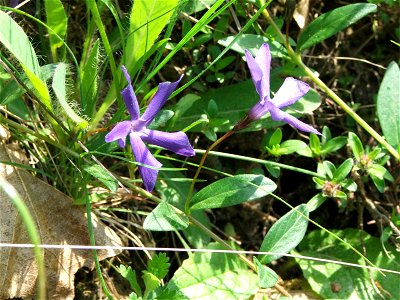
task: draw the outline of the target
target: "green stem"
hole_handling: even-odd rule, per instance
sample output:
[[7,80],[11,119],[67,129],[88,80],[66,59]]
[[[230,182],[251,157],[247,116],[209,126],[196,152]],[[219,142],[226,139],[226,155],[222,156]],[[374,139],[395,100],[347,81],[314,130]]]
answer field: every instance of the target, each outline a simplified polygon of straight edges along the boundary
[[[85,201],[86,207],[87,221],[89,236],[91,246],[95,246],[96,244],[93,228],[93,225],[91,217],[91,208],[90,199],[89,199],[87,190],[85,187]],[[102,275],[100,264],[98,259],[97,250],[93,249],[93,256],[95,264],[97,274],[103,290],[106,295],[108,299],[112,300],[113,298],[111,294],[108,289],[104,279]]]
[[[220,157],[230,158],[239,160],[248,161],[265,165],[275,166],[280,168],[297,172],[317,177],[321,177],[318,173],[304,169],[280,163],[264,160],[250,157],[244,156],[228,153],[213,151],[209,151],[209,154],[212,155]],[[205,150],[199,150],[195,149],[196,153],[204,153],[207,151]]]
[[[296,64],[306,72],[309,76],[323,91],[329,95],[332,100],[333,100],[349,115],[363,128],[375,139],[384,147],[398,160],[400,160],[400,155],[387,141],[366,122],[349,106],[321,80],[314,74],[312,70],[305,65],[302,61],[301,56],[292,49],[290,45],[287,45],[287,50],[289,55]],[[282,43],[285,44],[285,38],[281,31],[274,21],[271,17],[266,8],[263,12],[264,16],[274,29],[278,35]],[[260,6],[266,1],[260,0]]]
[[234,130],[230,130],[212,144],[204,153],[202,157],[196,172],[193,178],[185,203],[184,209],[186,214],[189,216],[190,212],[190,208],[189,206],[192,194],[193,194],[194,186],[202,168],[207,157],[209,152],[213,149],[223,141],[236,132]]
[[28,208],[18,193],[15,189],[14,186],[7,182],[3,176],[0,176],[0,188],[7,194],[11,201],[18,211],[24,224],[27,231],[29,237],[31,241],[34,246],[34,254],[37,265],[38,271],[38,300],[46,300],[46,278],[45,267],[44,263],[43,250],[39,248],[40,243],[41,245],[40,237],[37,231],[35,222],[30,213]]

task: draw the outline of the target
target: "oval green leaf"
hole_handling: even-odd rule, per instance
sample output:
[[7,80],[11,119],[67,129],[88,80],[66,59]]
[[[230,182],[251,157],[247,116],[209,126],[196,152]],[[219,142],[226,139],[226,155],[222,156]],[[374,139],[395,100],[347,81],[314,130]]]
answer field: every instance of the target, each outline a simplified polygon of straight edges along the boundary
[[400,144],[400,71],[399,66],[395,62],[391,62],[386,71],[382,82],[380,86],[377,98],[377,113],[383,133],[389,144],[397,148]]
[[301,204],[301,205],[292,210],[279,219],[271,228],[265,237],[260,248],[260,252],[269,252],[280,253],[275,255],[259,255],[258,258],[262,264],[266,264],[281,257],[296,247],[302,240],[306,232],[308,221],[304,216],[308,217],[309,213],[307,204]]
[[276,189],[276,184],[271,180],[266,177],[261,175],[246,174],[244,175],[238,175],[222,179],[204,188],[194,195],[191,201],[191,210],[217,208],[226,207],[235,205],[244,202],[255,200],[265,196],[272,192]]
[[321,15],[307,26],[298,39],[298,50],[301,51],[310,47],[332,36],[369,14],[376,11],[377,7],[375,4],[365,3],[354,4],[348,5],[335,9],[327,13]]
[[182,214],[178,214],[177,210],[171,205],[165,202],[161,202],[146,218],[142,227],[146,230],[155,231],[168,231],[181,230],[186,228],[189,226],[189,222],[188,217]]

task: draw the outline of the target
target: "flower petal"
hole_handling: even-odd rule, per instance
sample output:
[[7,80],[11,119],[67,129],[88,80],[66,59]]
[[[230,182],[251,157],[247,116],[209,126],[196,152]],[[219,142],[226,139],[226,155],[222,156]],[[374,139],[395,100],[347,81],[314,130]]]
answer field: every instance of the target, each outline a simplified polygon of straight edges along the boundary
[[183,132],[165,132],[154,130],[144,129],[140,132],[142,133],[141,137],[144,142],[156,145],[167,149],[176,153],[177,154],[185,156],[194,156],[195,154],[194,150],[189,141],[187,135]]
[[173,82],[166,82],[159,84],[158,89],[153,99],[149,104],[146,110],[142,116],[141,118],[145,123],[146,126],[149,125],[156,115],[160,110],[167,100],[168,98],[176,88],[181,80],[183,76],[182,74],[179,79],[177,81]]
[[[250,71],[253,83],[255,86],[257,92],[260,96],[260,101],[262,101],[262,103],[264,99],[267,95],[269,98],[269,66],[267,67],[264,66],[259,64],[249,51],[246,48],[245,53],[246,59],[248,67]],[[260,50],[257,56],[257,58],[260,54],[260,61],[262,54]]]
[[300,130],[306,132],[311,132],[316,134],[321,135],[318,131],[311,126],[299,120],[293,116],[287,113],[282,111],[278,108],[271,102],[269,101],[268,100],[266,104],[271,115],[271,118],[275,121],[283,121]]
[[[163,165],[159,161],[155,159],[138,134],[134,132],[129,133],[132,150],[136,161],[142,164],[157,168],[161,167]],[[158,174],[158,170],[149,168],[142,166],[138,166],[139,171],[144,185],[146,190],[150,192],[152,191],[155,185]]]
[[258,64],[262,71],[263,75],[262,81],[263,97],[268,96],[269,98],[270,94],[270,75],[271,59],[271,55],[270,51],[269,46],[268,44],[264,43],[260,48],[255,58],[256,63]]
[[268,109],[266,105],[266,101],[265,100],[262,104],[260,100],[257,104],[252,107],[248,114],[250,120],[257,120],[264,116],[268,111]]
[[125,145],[126,137],[129,133],[131,130],[131,121],[124,121],[117,123],[111,131],[105,136],[105,140],[107,143],[112,142],[118,140],[118,143],[120,147],[124,147]]
[[122,70],[128,83],[128,84],[121,92],[122,96],[128,111],[130,115],[132,120],[137,120],[140,116],[140,112],[138,102],[131,83],[131,79],[125,66],[122,66]]
[[299,100],[303,96],[309,91],[310,87],[308,84],[290,77],[287,77],[284,82],[277,92],[272,100],[275,106],[279,108],[283,108],[292,104]]

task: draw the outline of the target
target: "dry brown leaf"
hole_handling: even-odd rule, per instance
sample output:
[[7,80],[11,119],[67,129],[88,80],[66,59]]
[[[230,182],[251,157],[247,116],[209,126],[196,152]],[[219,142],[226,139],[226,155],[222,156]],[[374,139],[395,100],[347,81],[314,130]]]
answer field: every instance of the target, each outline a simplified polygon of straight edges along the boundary
[[296,8],[293,16],[300,29],[302,29],[306,26],[307,22],[307,18],[309,10],[310,1],[308,0],[301,0],[297,2]]
[[[36,222],[42,244],[71,245],[90,245],[87,227],[87,221],[84,208],[72,205],[72,199],[46,183],[26,172],[6,164],[0,163],[0,175],[15,187],[27,206]],[[29,298],[34,297],[37,278],[37,268],[32,249],[12,248],[0,248],[0,300],[14,297]],[[45,249],[44,255],[47,283],[47,299],[74,299],[74,275],[82,266],[93,267],[92,251],[84,250],[60,249]],[[0,243],[31,243],[18,212],[4,193],[0,192]],[[97,245],[104,245],[117,246],[123,244],[116,233],[99,221],[93,213],[92,218],[94,225],[96,241]],[[0,143],[0,160],[22,163],[20,151],[10,150],[10,146]],[[98,252],[99,260],[116,255],[116,251],[104,250]]]

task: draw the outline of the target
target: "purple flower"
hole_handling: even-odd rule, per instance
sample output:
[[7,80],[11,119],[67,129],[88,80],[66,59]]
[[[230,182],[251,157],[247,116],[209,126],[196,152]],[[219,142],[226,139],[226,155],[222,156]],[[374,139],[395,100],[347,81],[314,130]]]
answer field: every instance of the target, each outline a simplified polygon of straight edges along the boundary
[[10,0],[9,7],[14,8],[19,4],[19,0]]
[[158,173],[158,169],[163,165],[157,160],[156,160],[144,143],[149,143],[160,146],[183,156],[193,156],[195,153],[185,133],[181,132],[164,132],[153,130],[147,128],[172,93],[176,88],[183,76],[181,76],[177,82],[166,82],[159,84],[158,89],[153,99],[142,116],[140,116],[139,106],[132,86],[130,77],[125,67],[121,66],[128,84],[126,88],[120,91],[132,120],[119,122],[115,126],[105,137],[106,142],[117,141],[120,147],[125,147],[127,135],[129,136],[131,147],[136,160],[140,164],[138,167],[144,185],[147,191],[153,191]]
[[259,119],[268,112],[270,113],[271,117],[274,121],[283,121],[302,131],[320,134],[318,131],[311,126],[301,121],[289,114],[281,110],[281,109],[290,105],[297,101],[311,89],[308,84],[290,77],[286,78],[284,82],[271,100],[270,95],[270,74],[271,56],[268,44],[264,43],[259,50],[259,51],[255,58],[251,54],[248,50],[245,50],[245,54],[248,66],[250,70],[252,79],[260,98],[259,102],[249,111],[248,115],[249,119],[253,121]]

